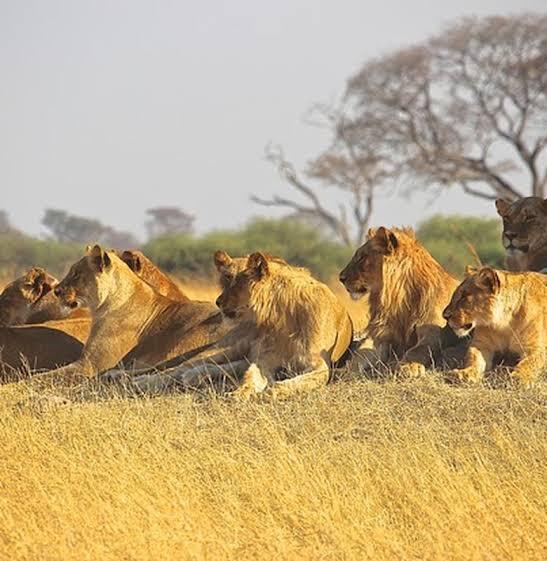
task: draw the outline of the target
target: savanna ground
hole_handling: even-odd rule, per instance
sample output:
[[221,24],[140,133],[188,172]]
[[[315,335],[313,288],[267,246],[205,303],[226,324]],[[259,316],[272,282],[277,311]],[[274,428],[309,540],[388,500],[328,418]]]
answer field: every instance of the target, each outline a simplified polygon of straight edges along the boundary
[[404,560],[543,560],[547,558],[547,413],[547,384],[541,381],[534,389],[459,388],[446,385],[434,374],[417,381],[368,380],[348,372],[343,380],[307,396],[282,402],[236,403],[219,397],[175,395],[153,398],[131,398],[114,393],[75,396],[68,402],[55,398],[62,390],[37,395],[25,384],[0,386],[0,559],[73,560],[223,559]]

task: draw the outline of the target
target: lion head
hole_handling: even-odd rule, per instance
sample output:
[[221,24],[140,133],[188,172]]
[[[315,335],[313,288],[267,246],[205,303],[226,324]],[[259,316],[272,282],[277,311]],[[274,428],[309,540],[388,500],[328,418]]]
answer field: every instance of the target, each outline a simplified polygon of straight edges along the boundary
[[51,291],[58,281],[43,269],[39,267],[33,267],[24,275],[6,286],[0,297],[0,308],[4,318],[2,322],[5,325],[17,325],[25,323],[33,305],[37,303],[41,298]]
[[113,255],[101,249],[99,245],[87,248],[86,255],[72,265],[67,274],[59,284],[55,287],[54,292],[62,305],[69,309],[74,310],[80,307],[93,307],[99,304],[103,298],[103,290],[104,280],[100,278],[109,274],[112,264],[112,259]]
[[341,272],[339,276],[340,281],[354,300],[358,300],[371,291],[380,289],[382,285],[384,264],[396,251],[400,244],[396,233],[384,227],[381,227],[377,230],[369,229],[367,242],[357,250],[348,264]]
[[246,258],[244,267],[241,267],[242,263],[240,260],[236,266],[241,269],[233,274],[230,282],[226,282],[220,295],[216,301],[217,305],[227,317],[232,318],[243,315],[248,310],[252,291],[254,285],[262,280],[268,275],[269,269],[268,259],[266,255],[257,251]]
[[528,197],[512,202],[502,199],[496,200],[496,208],[503,221],[503,228],[502,241],[507,255],[509,268],[516,270],[528,270],[529,262],[534,253],[547,248],[547,200],[540,197]]
[[453,293],[450,303],[443,311],[443,316],[449,325],[458,337],[465,337],[477,326],[492,324],[494,320],[495,306],[500,289],[500,279],[496,271],[489,267],[484,267],[476,271],[467,269],[466,277]]
[[227,252],[221,250],[217,250],[214,255],[214,263],[218,273],[219,282],[222,290],[229,288],[232,284],[237,274],[243,270],[244,270],[247,264],[248,256],[232,258]]

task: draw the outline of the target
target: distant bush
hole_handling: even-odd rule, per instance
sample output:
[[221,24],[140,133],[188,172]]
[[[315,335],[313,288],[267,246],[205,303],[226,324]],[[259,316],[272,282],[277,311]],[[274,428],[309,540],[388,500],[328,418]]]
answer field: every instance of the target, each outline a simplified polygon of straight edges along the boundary
[[[349,248],[326,238],[318,229],[293,219],[272,219],[256,218],[240,229],[213,231],[200,236],[188,235],[173,235],[157,238],[147,243],[142,249],[154,261],[166,271],[195,276],[210,276],[214,273],[213,254],[218,249],[223,249],[232,255],[239,256],[262,250],[282,257],[292,264],[307,267],[319,278],[327,280],[338,274],[350,258],[355,248]],[[500,239],[501,224],[499,220],[457,216],[435,216],[419,224],[417,231],[418,238],[444,267],[457,276],[461,276],[466,265],[475,263],[473,257],[465,242],[472,244],[483,263],[502,268],[504,255]],[[41,265],[60,277],[69,266],[83,254],[83,244],[63,243],[51,240],[41,240],[16,232],[0,233],[0,273],[8,277],[35,265]]]
[[46,268],[54,274],[63,275],[69,265],[82,255],[83,249],[81,244],[69,244],[57,242],[50,240],[41,240],[19,233],[10,233],[0,234],[0,272],[5,275],[13,275],[18,274],[34,265],[38,265]]
[[420,224],[417,229],[417,237],[440,263],[448,270],[457,276],[461,276],[467,264],[475,265],[474,257],[465,242],[467,242],[473,246],[479,256],[482,263],[502,268],[504,261],[504,252],[501,242],[501,221],[497,219],[489,219],[454,215],[450,216],[436,215]]
[[351,256],[352,250],[327,239],[315,228],[292,219],[277,220],[260,218],[252,221],[240,230],[221,230],[211,232],[199,237],[189,236],[168,236],[151,240],[143,249],[148,256],[166,270],[171,271],[177,270],[196,275],[210,275],[213,271],[213,254],[218,249],[222,249],[235,256],[245,255],[260,250],[282,257],[292,264],[308,267],[320,278],[327,279],[339,272]]

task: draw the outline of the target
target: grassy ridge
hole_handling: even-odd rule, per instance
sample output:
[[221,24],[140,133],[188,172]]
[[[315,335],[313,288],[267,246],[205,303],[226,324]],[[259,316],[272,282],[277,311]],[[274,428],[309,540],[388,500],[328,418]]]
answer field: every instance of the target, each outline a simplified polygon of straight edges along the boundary
[[547,429],[545,405],[547,389],[544,383],[530,391],[452,388],[431,377],[427,380],[402,383],[355,379],[337,383],[296,401],[237,404],[217,398],[202,399],[181,395],[152,399],[94,398],[62,404],[41,395],[32,395],[24,384],[0,387],[0,442],[0,559],[333,559],[462,559],[511,559],[544,560],[547,530],[546,485]]

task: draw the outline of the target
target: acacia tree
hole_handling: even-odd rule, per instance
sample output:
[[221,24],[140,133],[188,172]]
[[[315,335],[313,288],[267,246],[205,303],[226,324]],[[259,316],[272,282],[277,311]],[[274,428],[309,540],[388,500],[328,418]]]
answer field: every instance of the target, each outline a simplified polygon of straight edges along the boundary
[[47,209],[42,220],[42,224],[49,230],[52,237],[58,241],[70,243],[81,243],[88,244],[92,242],[96,242],[118,248],[126,248],[137,247],[139,244],[138,240],[129,232],[119,231],[109,226],[102,224],[99,220],[82,217],[70,214],[63,210],[51,209]]
[[[310,124],[327,127],[331,131],[332,139],[329,148],[309,163],[307,168],[303,173],[299,173],[293,164],[285,156],[281,147],[270,145],[266,148],[266,159],[276,167],[281,177],[296,189],[300,195],[299,200],[274,195],[270,200],[253,196],[253,201],[265,206],[275,206],[291,209],[295,215],[315,224],[327,227],[340,241],[349,246],[363,244],[374,207],[375,195],[384,182],[394,172],[390,160],[362,136],[362,131],[357,129],[354,122],[349,118],[344,106],[317,105],[312,108]],[[321,200],[319,191],[320,186],[335,187],[345,194],[343,201],[339,203],[338,209],[333,209]]]
[[[459,185],[467,194],[485,199],[507,198],[511,200],[530,195],[545,197],[547,189],[547,14],[526,14],[508,17],[465,18],[430,40],[368,62],[348,82],[343,102],[339,108],[321,107],[319,112],[332,134],[332,144],[300,174],[279,147],[268,147],[266,156],[284,179],[299,192],[297,199],[275,195],[270,199],[252,198],[260,204],[288,208],[314,222],[328,227],[340,240],[349,245],[362,243],[373,211],[375,198],[388,181],[423,187]],[[345,194],[344,201],[336,211],[325,203],[319,186],[335,186]]]
[[406,178],[427,185],[460,185],[466,193],[486,199],[501,197],[513,199],[528,195],[545,196],[547,185],[546,149],[547,145],[547,15],[529,14],[515,17],[465,18],[425,44],[399,51],[389,56],[367,63],[348,83],[346,98],[355,111],[355,125],[365,136],[374,130],[383,150],[392,154]]
[[159,207],[148,209],[145,213],[150,217],[145,224],[149,239],[153,239],[162,236],[174,234],[190,234],[193,230],[195,218],[194,216],[176,207]]

